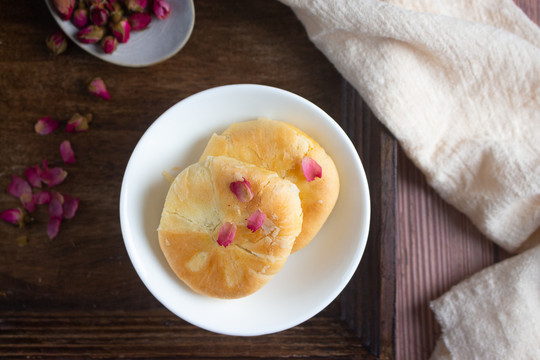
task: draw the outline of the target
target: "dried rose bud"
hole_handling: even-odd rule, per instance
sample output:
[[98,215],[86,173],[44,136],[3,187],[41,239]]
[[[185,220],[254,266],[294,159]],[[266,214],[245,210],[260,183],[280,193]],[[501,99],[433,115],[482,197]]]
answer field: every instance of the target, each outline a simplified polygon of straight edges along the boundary
[[124,18],[119,21],[110,25],[110,28],[113,35],[117,38],[120,43],[125,43],[129,40],[130,36],[131,27],[127,19]]
[[[72,19],[72,23],[78,28],[81,29],[87,25],[88,23],[88,10],[85,8],[79,8],[74,11]],[[80,2],[81,4],[84,2]]]
[[54,0],[53,3],[58,12],[63,20],[68,20],[71,18],[74,8],[75,4],[75,0]]
[[19,228],[23,228],[25,224],[29,221],[29,219],[25,211],[21,209],[17,208],[13,208],[15,209],[9,209],[5,210],[1,213],[0,214],[0,219],[1,219],[15,225],[19,225]]
[[55,218],[50,218],[47,227],[47,234],[49,238],[51,240],[55,238],[58,234],[61,223],[61,219]]
[[64,197],[63,210],[63,217],[66,219],[70,219],[74,217],[79,205],[79,199],[64,194],[63,197]]
[[60,150],[61,156],[65,164],[75,164],[76,162],[75,155],[70,142],[69,140],[64,140],[60,145]]
[[50,117],[46,117],[39,119],[34,126],[35,132],[41,135],[46,135],[51,133],[52,132],[59,126],[59,121],[55,120]]
[[253,192],[251,189],[250,183],[244,178],[243,177],[243,181],[238,181],[230,183],[230,189],[237,197],[241,202],[246,202],[250,201],[253,197]]
[[64,52],[67,48],[67,40],[65,34],[61,31],[59,31],[46,38],[46,44],[51,54],[55,55],[55,56],[60,54]]
[[231,244],[235,236],[236,230],[236,225],[229,222],[225,222],[220,229],[218,234],[218,238],[217,241],[219,245],[226,247]]
[[86,116],[83,116],[78,113],[75,113],[68,121],[66,125],[66,132],[69,133],[73,133],[86,132],[89,128],[89,122],[91,122],[92,116],[91,114],[87,114]]
[[103,37],[105,33],[105,29],[102,27],[94,25],[90,25],[78,31],[77,36],[78,40],[82,42],[82,43],[89,44],[95,43],[101,40]]
[[263,224],[266,217],[266,215],[259,209],[258,209],[248,218],[247,223],[247,227],[253,232],[254,232],[260,228]]
[[22,196],[23,194],[28,193],[32,193],[32,190],[30,185],[27,181],[16,175],[12,175],[12,180],[8,186],[7,191],[9,194],[13,196],[18,198]]
[[144,11],[147,5],[147,0],[125,0],[125,5],[128,10],[128,11],[135,12],[139,13]]
[[110,100],[110,96],[104,82],[101,78],[97,77],[90,82],[88,86],[88,90],[93,94],[106,100]]
[[116,23],[122,20],[124,13],[123,9],[120,3],[118,2],[114,2],[116,3],[109,4],[110,8],[109,10],[110,12],[110,19],[111,17],[113,23]]
[[102,26],[106,24],[108,20],[109,15],[108,13],[103,7],[99,6],[91,6],[89,14],[91,22],[97,26]]
[[149,14],[145,13],[134,13],[129,16],[128,20],[130,24],[133,31],[137,31],[145,29],[149,24],[151,21],[151,17]]
[[64,181],[68,174],[66,171],[59,167],[50,168],[46,166],[46,162],[44,160],[43,172],[41,176],[43,183],[50,187],[56,186]]
[[303,158],[302,163],[302,167],[303,173],[307,181],[309,182],[313,181],[316,177],[321,178],[322,176],[322,169],[320,165],[314,160],[311,157],[307,156]]
[[111,35],[107,35],[102,39],[101,44],[103,50],[106,54],[110,54],[114,52],[117,48],[118,44],[118,40],[113,36]]
[[50,191],[44,190],[43,191],[33,194],[34,202],[38,205],[42,205],[47,204],[51,201],[52,195]]
[[153,5],[153,11],[156,16],[159,20],[163,20],[169,17],[171,10],[170,4],[165,0],[154,0]]
[[24,173],[30,184],[35,187],[40,188],[42,187],[41,180],[41,175],[42,171],[40,167],[36,165],[27,168]]

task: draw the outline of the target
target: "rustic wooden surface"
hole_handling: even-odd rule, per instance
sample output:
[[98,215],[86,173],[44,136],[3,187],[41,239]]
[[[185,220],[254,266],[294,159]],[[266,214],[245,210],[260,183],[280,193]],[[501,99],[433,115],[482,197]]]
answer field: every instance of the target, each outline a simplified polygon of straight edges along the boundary
[[[43,39],[58,29],[42,1],[1,2],[0,12],[0,210],[18,205],[16,200],[4,192],[13,174],[22,175],[26,167],[47,158],[51,164],[61,164],[58,144],[67,137],[72,143],[79,163],[65,167],[70,175],[57,189],[82,199],[77,217],[65,223],[57,239],[48,240],[45,233],[46,213],[41,207],[34,215],[36,221],[23,231],[2,222],[0,228],[0,358],[231,358],[370,358],[426,359],[432,350],[439,331],[427,304],[454,284],[505,255],[479,234],[466,218],[444,203],[426,184],[424,178],[404,156],[392,136],[383,128],[359,97],[308,39],[302,26],[289,9],[278,2],[240,0],[220,1],[200,0],[195,2],[197,18],[192,37],[184,49],[170,60],[156,66],[139,69],[123,68],[102,62],[71,44],[67,52],[56,58],[49,56]],[[366,169],[372,197],[372,221],[367,249],[357,272],[342,294],[316,317],[292,329],[273,335],[243,338],[218,335],[197,328],[172,315],[153,298],[136,275],[124,247],[119,227],[118,204],[123,171],[136,142],[155,118],[178,101],[203,89],[231,83],[259,83],[287,89],[313,101],[338,121],[355,144]],[[66,134],[60,131],[45,137],[33,133],[33,123],[45,115],[65,120],[75,112],[93,112],[94,121],[88,134]],[[108,102],[90,96],[84,88],[87,81],[98,75],[106,80],[113,100]],[[540,0],[519,0],[520,4],[537,23]],[[23,233],[31,240],[22,248],[14,240]]]

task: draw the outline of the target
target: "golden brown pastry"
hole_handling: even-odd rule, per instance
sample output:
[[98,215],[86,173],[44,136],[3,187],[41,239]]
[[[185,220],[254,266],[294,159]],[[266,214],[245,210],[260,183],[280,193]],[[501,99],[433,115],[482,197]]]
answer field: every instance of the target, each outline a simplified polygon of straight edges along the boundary
[[289,255],[295,239],[300,232],[302,224],[302,211],[297,187],[292,183],[279,177],[276,173],[226,157],[211,157],[192,165],[182,171],[171,184],[164,206],[158,231],[160,246],[169,264],[178,277],[196,292],[217,298],[237,298],[249,295],[262,287],[281,269]]
[[[292,252],[300,250],[310,242],[320,229],[331,212],[337,200],[339,189],[339,178],[337,170],[333,161],[319,144],[300,130],[284,122],[266,119],[260,119],[251,121],[236,123],[232,125],[220,135],[214,134],[211,138],[201,157],[202,161],[208,156],[228,156],[276,172],[279,176],[296,184],[300,191],[300,196],[304,217],[302,230],[295,242]],[[303,172],[302,163],[306,156],[312,158],[322,168],[322,176],[308,182]]]

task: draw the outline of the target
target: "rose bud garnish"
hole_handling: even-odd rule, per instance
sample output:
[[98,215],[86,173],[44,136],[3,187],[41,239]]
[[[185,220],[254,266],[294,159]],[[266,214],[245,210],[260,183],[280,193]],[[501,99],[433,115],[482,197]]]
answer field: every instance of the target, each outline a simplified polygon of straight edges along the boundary
[[64,140],[60,145],[60,151],[63,161],[67,164],[75,164],[76,162],[75,155],[70,142],[69,140]]
[[234,239],[236,231],[236,225],[229,222],[225,222],[220,229],[218,234],[218,238],[217,241],[219,245],[226,247],[231,244]]
[[25,171],[25,176],[28,180],[29,183],[33,186],[37,188],[41,188],[42,186],[41,179],[41,175],[42,171],[40,167],[36,165],[28,167]]
[[74,217],[79,205],[79,199],[72,197],[68,195],[64,194],[63,197],[64,197],[63,210],[63,217],[66,219],[71,219]]
[[99,6],[94,6],[90,7],[90,14],[89,12],[90,19],[93,24],[97,26],[102,26],[106,24],[108,20],[109,15],[108,13],[103,7]]
[[15,225],[19,225],[19,228],[23,228],[25,224],[29,221],[29,219],[26,213],[23,209],[15,208],[13,209],[9,209],[5,210],[1,213],[0,214],[0,219],[1,219]]
[[92,114],[86,114],[85,116],[78,114],[80,113],[75,113],[68,121],[66,125],[66,132],[69,133],[73,133],[86,132],[89,128],[89,122],[91,122],[92,118]]
[[88,15],[89,17],[88,10],[82,5],[85,2],[81,1],[79,3],[79,8],[74,11],[72,19],[72,23],[78,28],[81,29],[87,25],[88,23]]
[[247,228],[254,232],[260,228],[263,224],[265,220],[266,216],[260,209],[258,209],[248,218],[247,223]]
[[107,35],[102,39],[101,44],[103,50],[106,54],[110,54],[114,52],[117,48],[118,45],[118,41],[115,37],[111,35]]
[[320,165],[314,160],[310,157],[309,156],[305,156],[302,161],[302,167],[303,173],[307,181],[309,182],[313,181],[316,177],[321,178],[322,176],[322,169]]
[[153,11],[156,16],[159,20],[163,20],[169,17],[171,10],[170,4],[167,1],[163,0],[154,0],[153,3]]
[[125,4],[128,11],[140,13],[144,11],[147,5],[147,0],[125,0]]
[[120,3],[118,2],[114,2],[116,3],[109,4],[110,18],[114,24],[122,20],[124,12],[122,7]]
[[88,90],[93,94],[97,96],[106,100],[110,100],[110,96],[104,82],[100,77],[96,77],[90,82],[88,86]]
[[151,21],[151,17],[149,14],[145,13],[134,13],[129,16],[128,20],[130,24],[133,31],[137,31],[142,30],[148,27],[148,26]]
[[77,39],[83,43],[88,44],[96,43],[97,42],[101,40],[105,34],[105,29],[102,27],[95,25],[90,25],[80,30],[77,35]]
[[49,134],[55,130],[59,125],[58,121],[53,119],[50,117],[45,117],[40,119],[39,119],[34,126],[34,128],[35,132],[41,135],[45,135]]
[[123,18],[121,20],[115,23],[110,24],[110,28],[113,35],[117,38],[120,43],[125,43],[129,40],[130,36],[131,27],[127,19]]
[[253,191],[252,191],[250,183],[245,178],[241,178],[244,180],[230,183],[230,189],[237,197],[241,202],[246,202],[250,201],[253,197]]
[[55,55],[55,56],[60,54],[64,52],[67,48],[67,39],[65,35],[62,31],[59,31],[46,38],[46,44],[51,54]]
[[53,3],[60,16],[63,20],[68,20],[71,18],[74,8],[75,4],[75,0],[54,0]]

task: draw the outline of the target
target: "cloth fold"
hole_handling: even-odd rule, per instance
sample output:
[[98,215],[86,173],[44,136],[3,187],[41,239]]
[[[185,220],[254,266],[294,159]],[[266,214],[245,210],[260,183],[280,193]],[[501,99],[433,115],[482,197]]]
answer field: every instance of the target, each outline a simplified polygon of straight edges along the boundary
[[[526,251],[536,262],[540,262],[540,253],[533,247],[540,242],[540,100],[540,29],[510,0],[279,0],[290,6],[304,25],[311,40],[358,91],[377,117],[394,135],[406,153],[426,176],[427,180],[444,199],[468,216],[483,233],[509,252]],[[537,304],[540,285],[538,274],[532,271],[531,291],[507,298],[513,302],[502,305],[490,297],[489,292],[501,288],[511,289],[526,280],[520,275],[491,278],[486,275],[467,283],[468,292],[458,286],[433,304],[444,331],[448,332],[449,316],[467,314],[500,324],[485,328],[495,331],[483,340],[494,347],[492,354],[497,354],[497,343],[513,342],[508,349],[529,351],[531,347],[519,346],[520,340],[499,329],[523,329],[520,333],[537,332],[532,335],[540,339],[538,328],[513,322],[512,309],[527,308],[525,304]],[[451,337],[444,337],[434,354],[447,354],[452,358],[489,358],[472,349],[467,353],[461,352],[458,341],[446,341]],[[473,297],[479,293],[490,306],[481,307],[482,301],[472,302],[477,310],[456,307],[462,297]],[[462,338],[479,329],[463,326]],[[518,272],[527,270],[518,266],[521,256],[513,263]],[[514,358],[525,358],[534,356],[515,352]],[[503,311],[497,316],[490,316],[497,311]],[[503,349],[500,354],[511,354]]]

